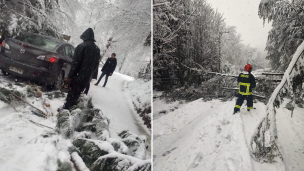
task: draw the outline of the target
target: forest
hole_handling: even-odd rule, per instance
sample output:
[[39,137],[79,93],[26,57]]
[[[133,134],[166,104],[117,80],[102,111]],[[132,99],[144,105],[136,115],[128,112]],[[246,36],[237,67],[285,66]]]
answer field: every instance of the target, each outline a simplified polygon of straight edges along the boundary
[[210,72],[233,74],[237,73],[242,70],[244,64],[249,63],[254,63],[253,67],[257,69],[266,67],[264,58],[261,50],[254,48],[241,42],[241,35],[237,33],[235,26],[228,26],[222,14],[214,10],[206,1],[202,0],[185,2],[183,1],[175,1],[171,3],[164,1],[158,1],[154,0],[154,20],[153,25],[154,39],[153,50],[154,66],[154,84],[155,88],[165,89],[163,82],[167,82],[178,87],[198,85],[203,81],[209,80],[212,76]]

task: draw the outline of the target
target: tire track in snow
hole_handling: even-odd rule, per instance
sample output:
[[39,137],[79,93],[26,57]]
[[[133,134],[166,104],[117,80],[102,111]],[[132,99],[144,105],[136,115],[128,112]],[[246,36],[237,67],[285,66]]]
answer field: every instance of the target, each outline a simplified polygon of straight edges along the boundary
[[[164,137],[160,137],[155,140],[154,148],[161,148],[161,150],[157,150],[154,154],[158,155],[154,161],[154,169],[159,170],[172,170],[176,171],[193,170],[212,170],[217,171],[229,169],[233,171],[240,170],[252,170],[251,162],[244,136],[240,139],[240,134],[245,134],[239,130],[242,129],[240,117],[233,117],[233,115],[226,110],[232,107],[234,102],[230,102],[224,103],[216,101],[217,102],[199,102],[208,104],[215,103],[218,108],[213,108],[209,105],[197,105],[196,110],[205,114],[208,113],[208,116],[204,115],[194,118],[191,123],[181,128],[178,133],[168,132]],[[162,117],[159,122],[155,121],[156,124],[154,128],[158,133],[158,127],[162,128],[166,130],[170,128],[170,125],[175,125],[171,122],[177,122],[186,118],[187,116],[178,114],[181,112],[177,110],[177,113],[173,112]],[[172,149],[173,147],[177,147],[175,150],[165,156],[161,156],[162,152]],[[178,121],[172,120],[168,123],[163,120],[170,119],[169,115],[178,117]],[[191,104],[187,104],[189,108]],[[195,101],[194,104],[200,101]]]
[[[226,131],[221,135],[220,136],[221,141],[223,142],[227,139],[231,141],[228,143],[223,143],[221,144],[221,148],[217,154],[215,160],[214,158],[214,162],[212,170],[221,170],[218,167],[219,163],[228,167],[226,168],[232,171],[240,170],[244,170],[248,171],[252,169],[252,164],[250,158],[250,157],[247,153],[246,139],[244,135],[244,130],[242,129],[243,127],[239,113],[235,115],[233,115],[228,111],[223,109],[231,108],[232,105],[230,103],[226,103],[220,110],[218,115],[223,121],[227,120],[228,124],[223,126],[226,126]],[[231,155],[226,155],[227,151],[229,151]]]

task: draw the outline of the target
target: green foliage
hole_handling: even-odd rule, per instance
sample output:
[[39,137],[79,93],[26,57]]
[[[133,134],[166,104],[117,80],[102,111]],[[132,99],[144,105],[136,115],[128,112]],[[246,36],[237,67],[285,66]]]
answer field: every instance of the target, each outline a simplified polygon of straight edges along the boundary
[[73,171],[73,170],[72,166],[70,162],[65,162],[67,161],[63,162],[61,162],[58,158],[57,161],[57,165],[58,167],[56,171]]
[[25,96],[24,94],[16,90],[13,90],[0,87],[0,100],[6,102],[6,103],[10,103],[13,97],[13,99],[14,99],[18,98],[13,95],[15,95],[19,97],[24,98]]
[[72,142],[75,147],[76,147],[80,157],[82,158],[86,165],[87,166],[89,167],[101,156],[108,154],[108,152],[100,149],[94,142],[89,141],[82,139],[77,139]]
[[67,138],[71,137],[73,134],[73,125],[71,123],[70,112],[67,110],[62,110],[57,114],[57,118],[56,131],[62,135]]

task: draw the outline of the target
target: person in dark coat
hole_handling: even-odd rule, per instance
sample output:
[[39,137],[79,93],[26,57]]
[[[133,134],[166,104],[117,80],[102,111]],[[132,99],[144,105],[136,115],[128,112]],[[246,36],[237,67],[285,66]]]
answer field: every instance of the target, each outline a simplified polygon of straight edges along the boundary
[[102,71],[102,73],[100,77],[95,85],[96,86],[97,86],[103,77],[104,76],[106,76],[105,81],[103,87],[105,87],[107,83],[108,77],[112,75],[116,67],[117,63],[116,54],[114,53],[112,53],[110,58],[108,58],[103,67],[101,71]]
[[251,74],[252,68],[253,67],[249,64],[247,64],[244,69],[244,70],[248,72],[248,73],[243,74],[243,73],[240,74],[237,81],[238,81],[239,85],[239,91],[238,98],[236,104],[234,108],[234,114],[240,111],[240,109],[244,100],[246,99],[247,101],[247,110],[250,111],[250,109],[253,109],[253,105],[252,90],[255,89],[256,85],[255,79],[253,75]]
[[[98,66],[93,73],[92,79],[96,79],[97,81],[98,73]],[[83,93],[87,95],[89,91],[90,87],[90,84],[88,84],[85,89]],[[100,56],[100,61],[102,58],[102,56]],[[101,61],[97,62],[100,63],[100,62]]]
[[69,87],[69,91],[63,108],[65,109],[69,109],[73,106],[77,104],[76,103],[80,95],[90,83],[91,80],[94,72],[98,67],[100,58],[100,50],[95,44],[94,33],[92,29],[88,28],[80,37],[83,41],[83,43],[79,44],[76,48],[74,53],[73,60],[70,71],[68,75],[68,78],[65,79],[65,84],[70,86]]

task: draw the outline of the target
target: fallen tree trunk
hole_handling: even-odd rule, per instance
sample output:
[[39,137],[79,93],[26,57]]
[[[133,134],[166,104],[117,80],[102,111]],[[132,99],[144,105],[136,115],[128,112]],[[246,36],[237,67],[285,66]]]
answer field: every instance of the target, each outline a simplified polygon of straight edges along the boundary
[[[236,75],[232,75],[220,73],[214,72],[208,72],[208,74],[212,74],[228,77],[232,77],[237,78],[240,76]],[[276,82],[280,82],[283,80],[279,79],[267,79],[265,78],[255,77],[256,80],[264,80]]]

